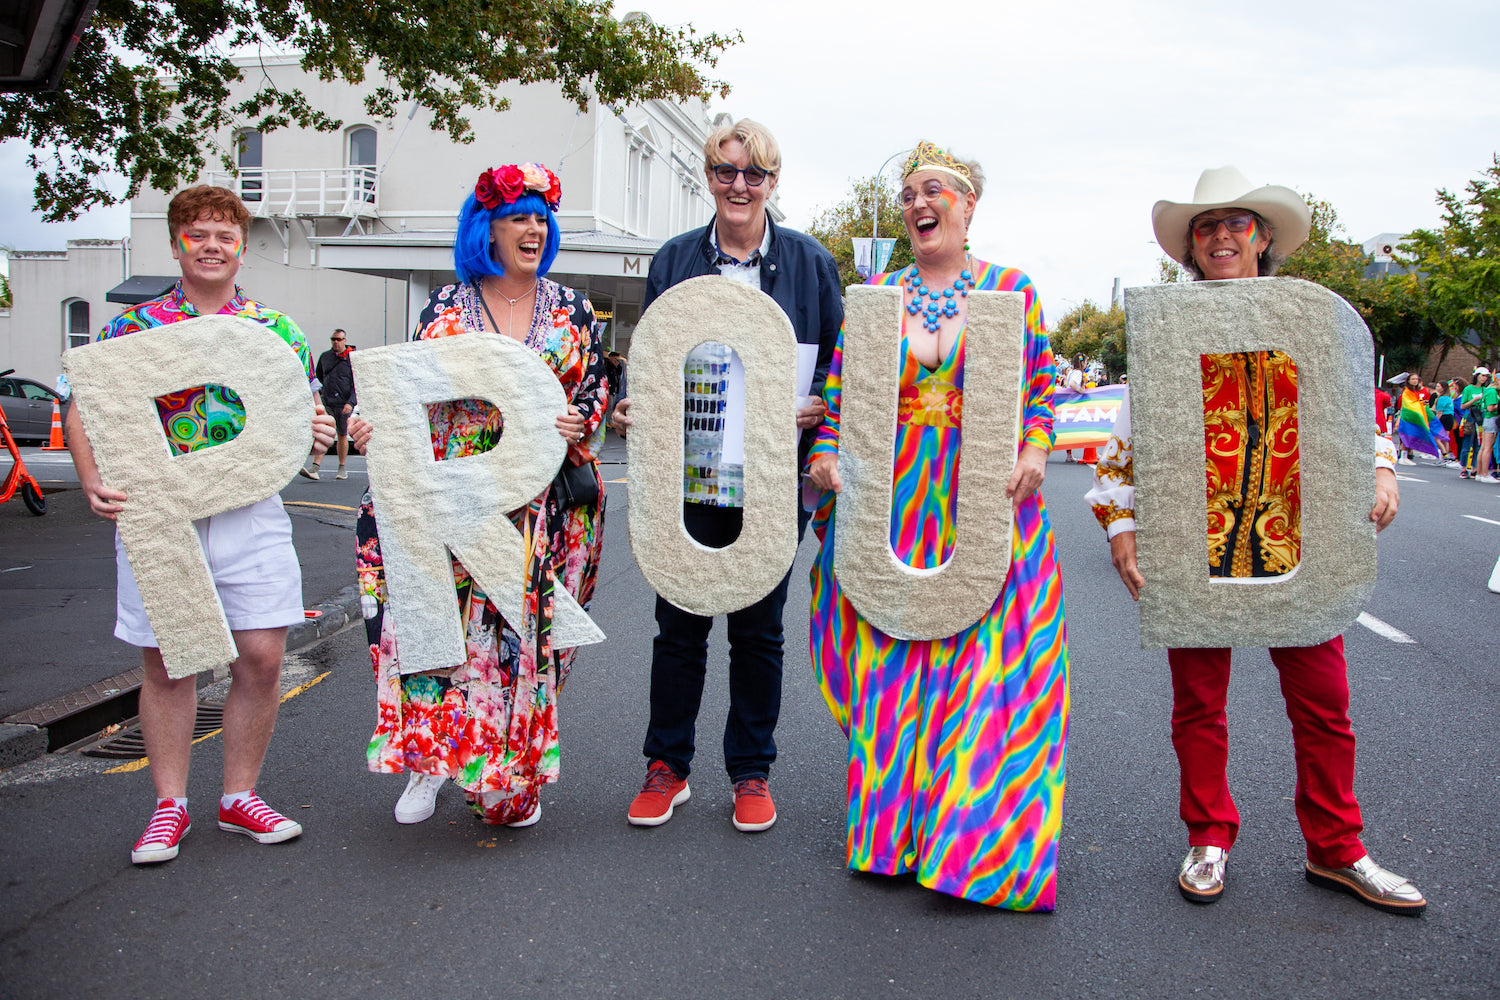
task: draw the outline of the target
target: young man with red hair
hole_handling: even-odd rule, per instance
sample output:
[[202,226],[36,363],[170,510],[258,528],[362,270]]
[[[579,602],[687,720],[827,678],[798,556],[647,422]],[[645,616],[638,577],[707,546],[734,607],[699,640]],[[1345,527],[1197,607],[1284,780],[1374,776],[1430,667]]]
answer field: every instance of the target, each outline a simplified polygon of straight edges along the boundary
[[[239,655],[230,666],[232,682],[224,707],[224,773],[218,825],[267,845],[300,836],[301,826],[268,807],[253,791],[275,723],[280,696],[280,672],[288,627],[302,620],[301,577],[289,520],[277,495],[268,499],[195,522]],[[236,194],[225,188],[200,185],[180,191],[169,204],[167,225],[182,278],[168,294],[129,309],[103,328],[100,341],[208,314],[238,316],[266,325],[296,351],[316,390],[306,338],[289,317],[246,298],[235,282],[248,236],[250,214]],[[197,694],[195,677],[169,678],[129,563],[117,536],[117,637],[142,649],[141,725],[157,797],[155,812],[131,853],[134,864],[168,861],[177,855],[181,838],[190,830],[186,795]],[[237,394],[227,387],[207,384],[157,398],[166,437],[176,453],[192,452],[235,437],[244,426],[245,412]],[[114,521],[129,501],[127,495],[103,483],[77,408],[68,409],[68,441],[83,489],[95,514]],[[334,440],[334,422],[318,406],[312,432],[319,447],[326,449]]]

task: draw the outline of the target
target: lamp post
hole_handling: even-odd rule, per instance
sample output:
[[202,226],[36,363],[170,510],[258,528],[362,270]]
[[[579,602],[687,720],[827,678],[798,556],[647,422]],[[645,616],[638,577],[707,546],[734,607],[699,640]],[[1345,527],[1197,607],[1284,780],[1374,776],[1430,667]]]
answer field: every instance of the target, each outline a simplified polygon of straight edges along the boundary
[[878,215],[880,183],[881,176],[892,161],[907,154],[910,150],[903,150],[889,156],[879,169],[875,177],[876,182],[873,191],[872,238],[878,238]]
[[[892,161],[907,154],[906,149],[893,154],[885,160],[874,177],[872,188],[872,236],[869,241],[869,274],[876,272],[880,245],[878,229],[879,198],[881,187],[881,179],[884,172]],[[860,244],[864,238],[854,237],[850,240],[854,244],[857,268],[861,249]]]

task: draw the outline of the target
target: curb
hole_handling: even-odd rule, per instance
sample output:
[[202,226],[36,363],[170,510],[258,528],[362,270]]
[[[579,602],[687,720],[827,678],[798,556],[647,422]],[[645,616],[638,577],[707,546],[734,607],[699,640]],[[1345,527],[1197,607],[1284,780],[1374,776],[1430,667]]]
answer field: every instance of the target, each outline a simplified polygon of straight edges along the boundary
[[[308,608],[322,612],[318,618],[306,620],[288,630],[286,650],[289,654],[299,652],[327,638],[354,623],[362,623],[359,586],[352,584]],[[0,723],[0,771],[43,757],[49,752],[49,732],[47,726],[7,723]],[[100,727],[124,720],[136,714],[139,686],[96,701],[80,711],[105,720]],[[219,672],[215,671],[212,679],[216,679]]]

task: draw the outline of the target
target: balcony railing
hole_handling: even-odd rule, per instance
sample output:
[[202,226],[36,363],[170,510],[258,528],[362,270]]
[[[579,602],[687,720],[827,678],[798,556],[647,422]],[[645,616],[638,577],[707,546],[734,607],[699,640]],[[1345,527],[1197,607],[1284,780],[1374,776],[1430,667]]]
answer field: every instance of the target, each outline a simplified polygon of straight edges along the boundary
[[311,216],[329,216],[351,218],[378,216],[378,172],[374,166],[351,166],[339,168],[278,169],[244,168],[237,172],[213,171],[208,174],[208,183],[226,187],[238,192],[253,216],[257,218]]

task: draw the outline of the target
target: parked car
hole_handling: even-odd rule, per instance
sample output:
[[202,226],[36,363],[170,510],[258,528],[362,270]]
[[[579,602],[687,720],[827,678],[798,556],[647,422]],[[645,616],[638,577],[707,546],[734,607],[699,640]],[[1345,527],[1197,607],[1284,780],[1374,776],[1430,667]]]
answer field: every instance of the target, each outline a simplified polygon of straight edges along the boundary
[[0,377],[0,403],[11,433],[18,443],[31,442],[44,443],[49,439],[53,412],[53,402],[61,399],[54,391],[33,380],[15,376],[7,373]]

